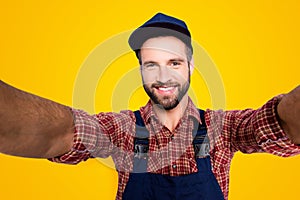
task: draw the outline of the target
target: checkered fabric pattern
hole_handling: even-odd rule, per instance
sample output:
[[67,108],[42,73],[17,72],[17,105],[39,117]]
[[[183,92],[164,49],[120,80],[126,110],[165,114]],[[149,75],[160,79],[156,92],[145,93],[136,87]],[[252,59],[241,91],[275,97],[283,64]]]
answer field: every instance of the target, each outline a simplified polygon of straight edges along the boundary
[[[229,172],[231,159],[236,151],[240,151],[245,153],[266,152],[285,157],[295,155],[300,153],[300,147],[291,143],[281,128],[277,119],[276,108],[281,96],[273,98],[260,108],[256,110],[249,109],[243,110],[226,111],[218,110],[220,111],[206,110],[205,116],[210,142],[210,155],[212,166],[212,170],[222,190],[225,199],[228,199],[229,179]],[[133,155],[135,128],[135,118],[133,112],[128,110],[117,113],[101,113],[94,115],[90,115],[80,110],[73,109],[75,127],[74,142],[72,150],[65,154],[58,157],[49,159],[54,162],[73,164],[87,160],[88,158],[112,156],[119,174],[118,191],[116,197],[117,200],[121,200],[133,165]],[[188,107],[175,129],[171,131],[167,128],[159,121],[152,108],[150,101],[145,106],[140,108],[141,115],[150,134],[149,143],[149,155],[147,172],[162,174],[174,176],[184,175],[197,172],[197,170],[192,143],[192,132],[194,124],[201,123],[198,110],[189,98]]]

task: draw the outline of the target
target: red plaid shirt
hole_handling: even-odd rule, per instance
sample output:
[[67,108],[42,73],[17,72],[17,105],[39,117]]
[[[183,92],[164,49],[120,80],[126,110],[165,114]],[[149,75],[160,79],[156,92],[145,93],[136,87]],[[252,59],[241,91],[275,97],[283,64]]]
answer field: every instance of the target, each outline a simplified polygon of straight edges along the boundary
[[[210,144],[210,155],[213,172],[223,192],[225,199],[228,199],[229,179],[229,172],[231,159],[236,151],[241,151],[245,153],[266,152],[285,157],[295,155],[300,153],[300,146],[291,143],[281,128],[278,122],[276,112],[276,108],[281,96],[272,99],[259,109],[255,110],[248,109],[244,110],[224,111],[218,111],[206,110],[205,116]],[[118,190],[116,199],[121,200],[124,191],[129,178],[129,174],[132,168],[135,128],[135,118],[133,112],[128,110],[117,113],[100,113],[92,116],[80,110],[73,109],[73,113],[75,118],[75,125],[74,144],[71,151],[63,155],[49,160],[56,162],[72,164],[95,157],[105,157],[112,156],[119,174]],[[150,101],[145,106],[140,108],[141,114],[146,126],[150,133],[149,142],[149,150],[148,171],[153,173],[166,174],[173,176],[183,175],[197,172],[197,170],[192,143],[192,132],[194,124],[193,121],[201,122],[198,110],[189,98],[188,107],[175,129],[171,131],[160,123],[152,108]]]

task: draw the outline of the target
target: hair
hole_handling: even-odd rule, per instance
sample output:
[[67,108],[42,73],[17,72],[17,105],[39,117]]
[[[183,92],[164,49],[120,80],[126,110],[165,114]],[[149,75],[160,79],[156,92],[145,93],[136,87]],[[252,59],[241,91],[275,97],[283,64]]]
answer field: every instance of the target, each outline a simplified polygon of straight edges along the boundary
[[[192,59],[193,54],[193,50],[186,44],[185,43],[186,50],[187,60],[189,64]],[[136,49],[135,51],[134,49],[137,59],[138,57],[139,64],[142,65],[141,54],[140,52],[142,51],[140,49]]]

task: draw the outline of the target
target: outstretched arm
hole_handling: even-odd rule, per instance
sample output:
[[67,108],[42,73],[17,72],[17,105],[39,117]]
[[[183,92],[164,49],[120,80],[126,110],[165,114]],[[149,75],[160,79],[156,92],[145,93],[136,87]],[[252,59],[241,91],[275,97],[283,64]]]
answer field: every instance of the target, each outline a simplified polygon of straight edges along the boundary
[[283,96],[277,107],[277,112],[280,120],[279,120],[282,127],[284,131],[287,135],[292,141],[292,142],[296,144],[300,144],[300,85],[293,90],[287,94]]
[[26,157],[43,158],[48,158],[60,155],[70,150],[73,143],[74,127],[72,114],[69,108],[49,100],[27,93],[12,87],[0,80],[0,152],[7,154]]

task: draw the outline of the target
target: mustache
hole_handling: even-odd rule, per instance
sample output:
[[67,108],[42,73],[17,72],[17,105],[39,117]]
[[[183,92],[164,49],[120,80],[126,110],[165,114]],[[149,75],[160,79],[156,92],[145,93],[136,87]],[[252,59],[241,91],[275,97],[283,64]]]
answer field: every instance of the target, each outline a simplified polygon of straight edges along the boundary
[[157,83],[153,83],[151,86],[152,88],[165,87],[176,87],[180,86],[180,84],[176,82],[165,82],[167,83],[159,82],[155,82]]

